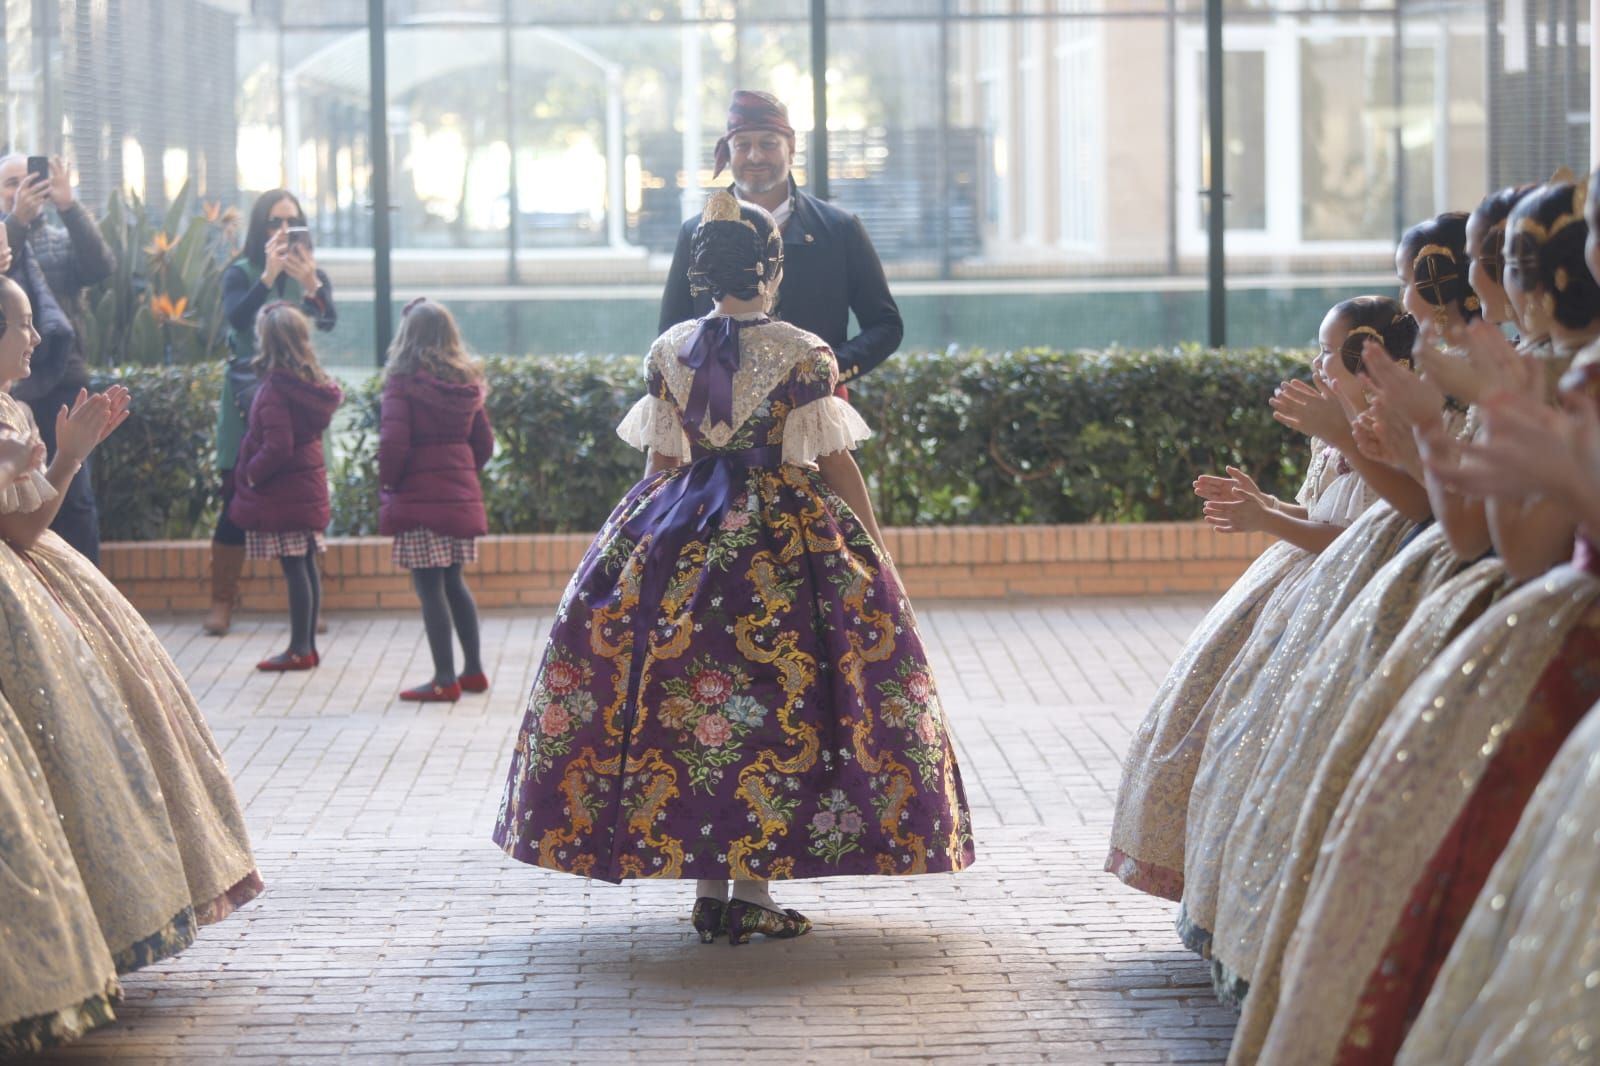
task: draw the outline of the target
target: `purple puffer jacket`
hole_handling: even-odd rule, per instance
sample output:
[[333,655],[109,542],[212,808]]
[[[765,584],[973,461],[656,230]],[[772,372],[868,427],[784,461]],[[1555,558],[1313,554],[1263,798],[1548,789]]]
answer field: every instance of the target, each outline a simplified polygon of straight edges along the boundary
[[339,385],[331,381],[319,385],[282,370],[273,370],[263,379],[251,405],[246,434],[241,442],[235,468],[235,494],[229,505],[229,517],[243,529],[265,532],[321,531],[327,527],[330,517],[329,493],[322,437],[343,397]]
[[487,522],[478,472],[494,453],[494,436],[484,405],[484,389],[480,384],[448,383],[423,371],[411,375],[393,374],[387,379],[383,393],[379,447],[380,533],[388,536],[419,528],[450,537],[471,538],[487,534]]

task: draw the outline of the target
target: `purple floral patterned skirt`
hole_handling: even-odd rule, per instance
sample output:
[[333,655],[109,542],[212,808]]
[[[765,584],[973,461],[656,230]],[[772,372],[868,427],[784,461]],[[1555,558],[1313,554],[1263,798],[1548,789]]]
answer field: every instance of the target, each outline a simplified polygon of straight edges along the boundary
[[797,878],[866,874],[903,875],[961,870],[974,860],[970,820],[947,724],[912,612],[901,584],[855,516],[816,471],[779,462],[778,448],[712,453],[638,483],[607,520],[566,590],[534,684],[512,759],[494,840],[519,861],[609,881],[631,878]]

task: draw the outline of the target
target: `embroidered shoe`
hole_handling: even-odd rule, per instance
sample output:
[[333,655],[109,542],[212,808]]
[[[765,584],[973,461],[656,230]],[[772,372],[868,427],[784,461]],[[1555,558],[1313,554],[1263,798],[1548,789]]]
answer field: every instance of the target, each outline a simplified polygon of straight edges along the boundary
[[458,681],[447,685],[440,685],[431,682],[424,685],[401,691],[400,700],[419,702],[456,702],[462,694],[462,688]]
[[702,944],[712,944],[718,935],[726,931],[724,920],[727,906],[722,900],[710,897],[701,897],[696,899],[692,915],[693,926],[699,934]]
[[792,939],[806,934],[812,930],[812,922],[793,909],[777,911],[734,898],[725,907],[725,925],[730,945],[735,946],[747,943],[753,934],[760,933],[771,939]]
[[487,691],[489,687],[489,680],[485,672],[460,675],[456,681],[463,692],[474,693],[481,693]]

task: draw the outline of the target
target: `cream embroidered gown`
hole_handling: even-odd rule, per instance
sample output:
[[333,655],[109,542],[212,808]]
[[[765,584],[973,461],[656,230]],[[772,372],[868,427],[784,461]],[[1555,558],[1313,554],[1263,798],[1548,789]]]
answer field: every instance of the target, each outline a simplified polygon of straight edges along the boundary
[[[181,860],[156,777],[120,697],[84,641],[18,555],[0,543],[0,690],[30,745],[105,944],[119,972],[132,970],[181,950],[194,938],[194,921]],[[49,950],[36,945],[30,957],[43,966]],[[57,960],[86,978],[80,959]],[[13,842],[8,839],[0,852],[9,864]],[[0,505],[17,503],[8,493],[0,493]],[[26,1016],[10,1008],[8,1023]],[[39,1013],[32,1003],[23,1009],[28,1017]],[[34,936],[37,930],[21,929],[20,937]],[[9,1000],[10,991],[0,991],[0,1004]]]
[[[1283,952],[1281,981],[1269,1022],[1252,1021],[1250,1040],[1264,1023],[1263,1056],[1293,1055],[1284,1061],[1323,1063],[1335,1055],[1418,880],[1466,807],[1506,737],[1513,736],[1535,697],[1570,701],[1561,674],[1570,675],[1574,692],[1595,681],[1594,671],[1565,646],[1600,627],[1600,576],[1581,540],[1574,564],[1562,566],[1507,595],[1476,620],[1425,670],[1383,722],[1340,799],[1321,844],[1299,916]],[[1598,347],[1581,353],[1568,380],[1592,380]]]
[[79,1036],[112,1018],[110,1001],[118,992],[114,964],[63,830],[42,769],[20,721],[4,697],[0,696],[0,879],[0,1041],[0,1056],[38,1050]]
[[1331,1061],[1367,981],[1386,944],[1419,873],[1471,795],[1503,736],[1515,725],[1542,674],[1560,651],[1566,634],[1589,618],[1600,603],[1600,580],[1575,566],[1564,566],[1499,601],[1428,667],[1382,726],[1346,790],[1323,841],[1302,912],[1285,951],[1278,1000],[1261,1053],[1268,1062],[1320,1063]]
[[1414,523],[1381,500],[1372,506],[1318,556],[1295,597],[1285,600],[1271,616],[1264,615],[1229,676],[1211,696],[1216,708],[1197,773],[1188,813],[1184,891],[1178,929],[1188,947],[1209,958],[1222,847],[1243,792],[1272,732],[1282,692],[1295,681],[1322,635],[1371,578],[1396,552]]
[[[148,625],[100,571],[49,530],[22,556],[80,633],[120,695],[155,774],[181,854],[196,919],[201,924],[218,921],[262,890],[240,808],[223,759],[180,672]],[[0,430],[38,439],[28,411],[8,395],[0,392]]]
[[[1451,550],[1441,527],[1425,530],[1372,580],[1338,622],[1283,702],[1283,720],[1249,787],[1225,846],[1219,907],[1212,943],[1220,993],[1235,1002],[1246,992],[1262,1002],[1246,1004],[1233,1045],[1232,1062],[1252,1062],[1276,998],[1277,976],[1284,942],[1296,918],[1321,836],[1351,775],[1379,726],[1423,668],[1494,602],[1515,587],[1501,560],[1493,556],[1468,564]],[[1523,354],[1544,364],[1551,397],[1570,360],[1545,344],[1526,347]],[[1462,430],[1476,423],[1474,413]]]
[[[1168,674],[1131,743],[1125,759],[1105,868],[1130,886],[1175,901],[1181,898],[1186,812],[1194,775],[1211,721],[1208,699],[1249,639],[1259,616],[1280,588],[1293,588],[1311,568],[1315,555],[1283,540],[1270,545],[1212,608],[1190,638]],[[1296,503],[1330,513],[1367,503],[1349,491],[1357,477],[1350,471],[1341,472],[1338,451],[1317,441]]]
[[[1281,724],[1285,698],[1303,675],[1313,654],[1372,579],[1403,549],[1416,524],[1385,502],[1377,504],[1318,557],[1288,618],[1280,614],[1274,627],[1260,625],[1242,664],[1212,698],[1219,703],[1190,802],[1185,859],[1185,890],[1177,926],[1187,946],[1210,958],[1226,842],[1246,791]],[[1471,432],[1471,420],[1465,412],[1448,412],[1446,425],[1459,436]]]
[[1449,1066],[1484,1063],[1578,1066],[1595,1062],[1600,1047],[1600,889],[1600,707],[1594,707],[1570,736],[1546,773],[1466,921],[1396,1062],[1401,1066]]
[[[1375,736],[1412,683],[1461,632],[1513,586],[1499,559],[1487,559],[1474,564],[1444,583],[1410,618],[1341,712],[1330,714],[1330,722],[1310,722],[1303,743],[1309,746],[1331,726],[1324,749],[1311,768],[1298,768],[1306,775],[1304,793],[1296,802],[1292,785],[1269,798],[1276,805],[1252,842],[1265,863],[1253,881],[1233,880],[1235,900],[1218,922],[1218,933],[1229,945],[1223,960],[1247,960],[1248,971],[1235,961],[1223,978],[1248,980],[1249,988],[1230,1054],[1230,1062],[1254,1063],[1277,1002],[1279,978],[1285,947],[1296,925],[1323,837],[1347,786]],[[1271,862],[1271,848],[1281,847],[1279,861]],[[1286,840],[1274,836],[1275,831],[1287,832]]]

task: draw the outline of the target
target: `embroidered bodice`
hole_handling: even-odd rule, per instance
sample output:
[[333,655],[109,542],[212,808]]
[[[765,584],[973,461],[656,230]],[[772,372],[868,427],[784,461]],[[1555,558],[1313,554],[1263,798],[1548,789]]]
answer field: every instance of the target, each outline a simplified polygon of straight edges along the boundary
[[756,322],[739,329],[739,365],[732,377],[732,424],[716,422],[709,413],[697,427],[683,421],[696,371],[678,358],[700,322],[693,320],[673,326],[655,342],[645,360],[646,393],[617,428],[620,436],[634,446],[685,461],[706,453],[781,445],[785,462],[812,466],[817,457],[850,448],[870,436],[870,430],[847,401],[834,395],[839,373],[834,353],[819,338],[788,323],[768,321]]

